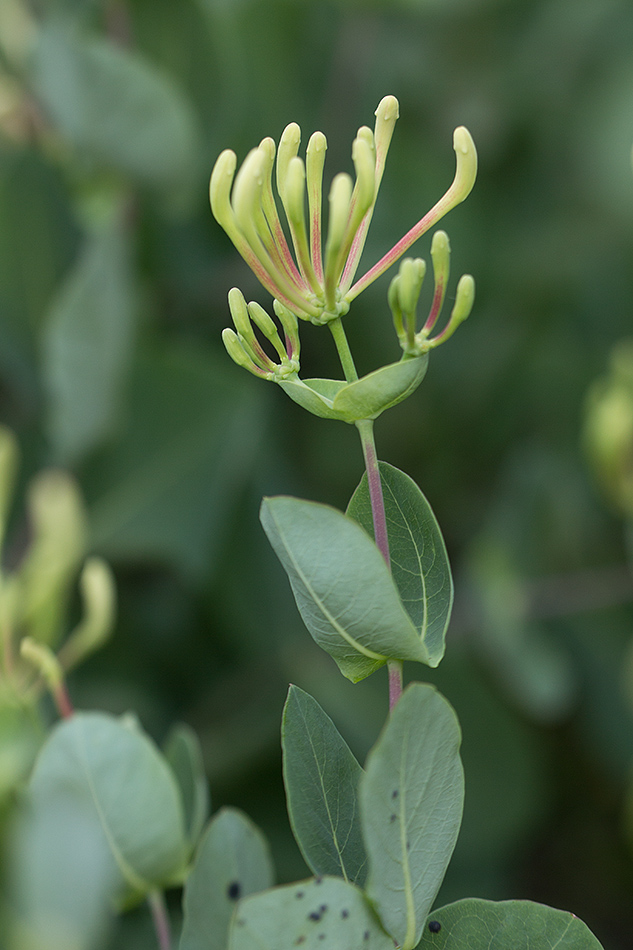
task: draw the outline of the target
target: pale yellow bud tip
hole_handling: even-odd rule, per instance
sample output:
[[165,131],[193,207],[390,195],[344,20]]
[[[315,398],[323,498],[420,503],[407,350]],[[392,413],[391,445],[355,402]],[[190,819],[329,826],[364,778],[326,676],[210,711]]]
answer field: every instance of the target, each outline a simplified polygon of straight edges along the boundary
[[386,122],[394,122],[399,116],[399,102],[395,96],[390,95],[384,97],[380,102],[375,112],[376,116]]
[[457,200],[462,201],[468,196],[475,182],[477,173],[477,151],[471,135],[465,127],[461,126],[454,130],[453,145],[456,154],[457,166],[454,184]]

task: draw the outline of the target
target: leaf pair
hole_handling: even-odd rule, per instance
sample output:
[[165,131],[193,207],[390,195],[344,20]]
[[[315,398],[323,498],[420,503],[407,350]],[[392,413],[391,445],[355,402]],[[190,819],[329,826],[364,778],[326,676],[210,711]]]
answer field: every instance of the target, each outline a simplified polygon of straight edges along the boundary
[[350,502],[347,516],[328,506],[282,496],[263,500],[260,517],[265,531],[289,577],[299,611],[314,640],[335,659],[343,675],[356,683],[392,659],[417,661],[436,667],[444,654],[444,638],[451,611],[453,593],[452,580],[444,543],[433,513],[419,488],[406,474],[385,463],[380,463],[392,564],[392,575],[373,541],[371,510],[366,477],[362,480]]
[[416,683],[408,686],[370,755],[364,772],[331,721],[312,697],[295,687],[290,688],[283,721],[284,774],[291,825],[305,859],[315,873],[336,875],[365,888],[384,928],[404,950],[411,950],[418,942],[424,922],[440,886],[457,839],[463,807],[463,775],[459,754],[461,734],[454,710],[432,686]]

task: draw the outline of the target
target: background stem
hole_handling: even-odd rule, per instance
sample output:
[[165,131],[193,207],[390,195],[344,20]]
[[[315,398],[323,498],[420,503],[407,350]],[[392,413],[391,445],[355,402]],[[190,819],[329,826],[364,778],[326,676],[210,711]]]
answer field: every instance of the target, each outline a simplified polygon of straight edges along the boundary
[[151,913],[158,942],[159,950],[171,950],[171,929],[163,892],[158,889],[149,893],[147,900]]

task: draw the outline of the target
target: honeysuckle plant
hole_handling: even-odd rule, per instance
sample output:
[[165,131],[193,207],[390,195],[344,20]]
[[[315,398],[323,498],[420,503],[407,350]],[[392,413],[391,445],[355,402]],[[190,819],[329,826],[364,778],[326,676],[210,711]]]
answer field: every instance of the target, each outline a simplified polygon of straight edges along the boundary
[[[210,197],[213,214],[273,299],[273,308],[284,332],[283,342],[272,318],[255,302],[247,304],[236,287],[229,293],[229,305],[235,328],[223,331],[223,342],[234,361],[254,374],[278,383],[292,399],[318,416],[350,422],[376,418],[383,410],[407,397],[421,382],[427,367],[426,353],[449,337],[470,312],[474,297],[474,281],[466,274],[458,284],[456,302],[444,331],[430,338],[439,317],[447,287],[450,249],[445,232],[435,234],[432,251],[435,286],[431,311],[421,331],[415,333],[415,313],[425,271],[424,261],[405,261],[389,295],[403,358],[359,380],[341,322],[354,300],[448,212],[468,196],[476,179],[477,155],[472,138],[464,127],[456,128],[453,143],[457,161],[454,179],[446,193],[388,252],[359,279],[355,279],[377,197],[398,112],[398,101],[389,95],[378,105],[374,130],[361,126],[351,147],[356,179],[345,173],[336,174],[330,186],[327,231],[322,224],[322,188],[327,141],[322,132],[314,132],[307,145],[305,161],[298,155],[301,133],[296,122],[286,126],[277,149],[272,138],[266,138],[249,153],[236,175],[236,153],[225,149],[218,158],[211,177]],[[298,320],[329,326],[338,350],[345,380],[300,379]],[[272,186],[273,170],[291,244],[287,239]],[[273,345],[274,357],[267,354],[256,337],[256,329]]]
[[[402,666],[405,659],[435,667],[443,657],[453,594],[451,572],[441,532],[426,498],[409,475],[377,459],[373,430],[374,418],[411,394],[424,378],[430,351],[447,340],[470,314],[474,298],[474,279],[467,274],[458,281],[452,312],[439,333],[436,329],[448,287],[450,247],[446,232],[436,231],[430,244],[434,287],[429,314],[418,329],[417,312],[426,266],[424,259],[404,258],[386,294],[402,357],[359,379],[342,322],[361,293],[471,191],[476,178],[477,156],[472,138],[463,126],[455,130],[456,174],[446,194],[361,278],[356,277],[398,111],[398,102],[389,95],[378,106],[374,131],[362,126],[351,148],[356,178],[339,173],[330,185],[327,227],[323,226],[321,193],[327,140],[320,131],[311,135],[304,160],[299,156],[300,130],[294,122],[284,130],[277,149],[269,137],[249,153],[238,172],[236,155],[228,149],[218,157],[210,182],[212,212],[271,296],[275,319],[257,302],[248,303],[236,287],[229,292],[229,306],[235,329],[225,329],[222,339],[232,360],[259,378],[277,383],[299,406],[319,416],[354,424],[360,433],[366,470],[344,513],[324,504],[283,496],[264,499],[260,515],[263,527],[289,578],[298,608],[313,639],[334,659],[343,675],[355,683],[387,664],[390,713],[363,769],[319,703],[297,686],[290,686],[282,721],[283,770],[290,824],[313,878],[276,888],[265,843],[243,816],[226,810],[214,818],[202,839],[184,893],[184,927],[179,950],[318,950],[412,950],[416,947],[440,950],[600,950],[598,941],[575,915],[526,901],[463,900],[432,910],[455,844],[461,820],[464,790],[459,724],[451,706],[432,685],[412,681],[403,691]],[[300,378],[300,320],[330,328],[341,362],[343,379]],[[273,169],[285,226],[272,189]]]

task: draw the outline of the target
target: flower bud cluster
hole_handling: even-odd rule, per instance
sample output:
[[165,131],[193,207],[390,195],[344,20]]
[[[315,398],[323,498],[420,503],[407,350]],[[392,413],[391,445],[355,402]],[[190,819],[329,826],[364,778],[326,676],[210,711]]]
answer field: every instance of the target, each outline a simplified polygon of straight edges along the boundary
[[[353,300],[407,251],[412,244],[469,194],[476,178],[477,156],[473,140],[464,126],[455,129],[453,143],[456,156],[456,170],[452,184],[440,200],[389,251],[359,279],[355,277],[371,220],[400,106],[394,96],[385,96],[378,105],[374,130],[361,126],[351,147],[355,178],[343,172],[333,178],[329,192],[329,209],[326,232],[322,220],[322,186],[327,142],[323,133],[316,131],[309,139],[304,159],[298,155],[302,131],[295,122],[285,128],[277,148],[272,138],[265,138],[249,153],[238,171],[236,154],[227,148],[218,158],[210,180],[210,201],[214,216],[274,300],[274,309],[286,336],[283,343],[273,320],[256,302],[247,303],[235,287],[228,296],[235,328],[223,331],[224,345],[235,362],[260,377],[282,383],[299,373],[298,318],[319,325],[332,324],[346,314]],[[448,277],[448,240],[443,232],[436,233],[431,252],[435,277],[435,294],[429,318],[420,333],[415,332],[415,310],[424,273],[423,261],[405,262],[390,291],[390,302],[405,357],[420,356],[449,337],[470,312],[474,293],[472,277],[464,276],[458,286],[456,303],[445,330],[433,339],[429,336],[439,316]],[[256,337],[255,328],[270,342],[279,359],[272,359]],[[279,201],[286,221],[279,216]],[[274,174],[277,196],[273,192]]]
[[440,230],[434,234],[431,247],[431,254],[434,278],[434,291],[430,312],[422,329],[416,333],[416,314],[419,297],[426,272],[426,262],[422,259],[407,258],[401,262],[398,274],[392,280],[389,288],[388,299],[400,345],[406,356],[419,356],[438,346],[447,340],[470,314],[474,302],[475,284],[471,275],[463,275],[458,283],[455,302],[449,319],[443,330],[434,337],[430,337],[440,315],[445,298],[449,275],[450,247],[448,235]]
[[[477,156],[471,136],[463,126],[455,130],[454,138],[457,166],[454,181],[444,196],[382,259],[354,284],[354,279],[372,216],[399,108],[394,96],[386,96],[378,105],[374,130],[361,126],[351,148],[356,180],[344,172],[335,176],[330,187],[328,226],[324,250],[322,246],[322,183],[327,142],[322,132],[315,132],[309,140],[304,161],[298,154],[302,131],[295,122],[285,128],[277,149],[272,138],[266,138],[248,154],[236,176],[237,160],[235,153],[227,149],[220,154],[211,176],[210,197],[213,214],[265,288],[298,317],[321,325],[346,313],[352,300],[407,250],[420,236],[470,193],[476,176]],[[272,186],[273,170],[291,241],[292,253],[282,224]]]
[[[233,288],[229,293],[229,307],[237,332],[229,328],[223,331],[222,338],[228,353],[236,363],[259,377],[277,382],[296,376],[299,371],[299,356],[300,348],[297,319],[293,313],[277,300],[274,301],[274,309],[284,331],[284,343],[280,338],[277,326],[265,310],[256,301],[247,304],[239,288]],[[260,343],[255,333],[254,327],[258,328],[266,339],[270,342],[280,361],[276,363],[266,352]]]

